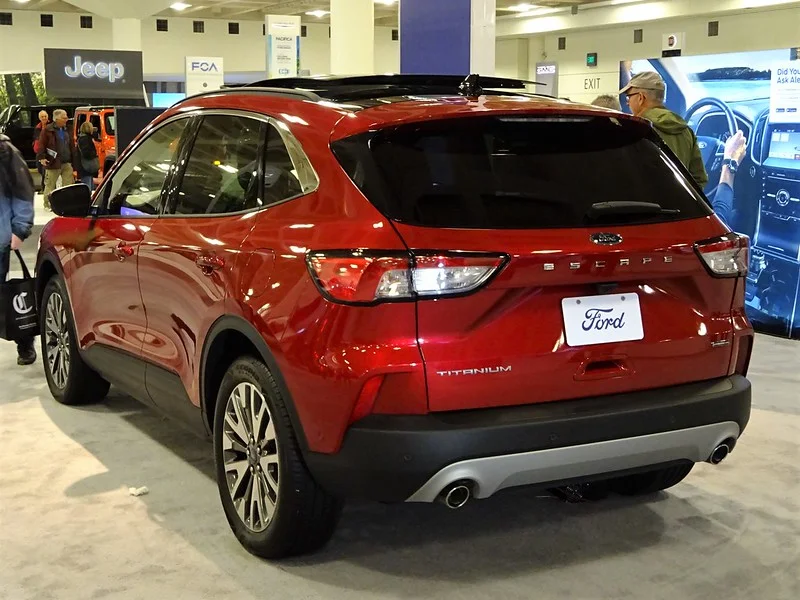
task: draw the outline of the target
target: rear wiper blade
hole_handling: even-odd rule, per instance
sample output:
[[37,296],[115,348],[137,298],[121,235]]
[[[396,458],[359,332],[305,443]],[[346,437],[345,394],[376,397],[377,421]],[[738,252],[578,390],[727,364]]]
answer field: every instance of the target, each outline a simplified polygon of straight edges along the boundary
[[633,201],[611,201],[609,202],[602,202],[593,204],[587,213],[587,217],[591,219],[612,215],[679,215],[681,211],[678,209],[671,209],[663,208],[660,204],[647,202]]

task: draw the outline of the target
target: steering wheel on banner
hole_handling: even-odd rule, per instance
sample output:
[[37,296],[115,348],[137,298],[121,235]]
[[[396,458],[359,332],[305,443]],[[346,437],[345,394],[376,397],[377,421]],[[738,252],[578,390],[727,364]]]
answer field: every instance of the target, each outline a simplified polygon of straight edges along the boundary
[[[697,136],[698,142],[704,164],[709,177],[709,182],[705,189],[710,191],[709,196],[711,197],[718,187],[722,171],[722,161],[724,156],[725,144],[724,140],[709,136]],[[709,107],[718,109],[726,117],[729,137],[734,136],[738,129],[736,118],[731,108],[723,101],[712,97],[708,97],[700,100],[687,109],[684,118],[687,122],[691,121],[695,114],[702,109]]]

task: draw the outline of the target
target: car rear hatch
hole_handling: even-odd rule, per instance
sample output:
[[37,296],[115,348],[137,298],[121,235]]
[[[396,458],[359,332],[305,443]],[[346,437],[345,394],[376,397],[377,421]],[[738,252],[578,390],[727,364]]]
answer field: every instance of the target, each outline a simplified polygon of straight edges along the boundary
[[391,220],[414,257],[419,342],[426,368],[430,410],[443,411],[537,403],[647,389],[721,377],[729,373],[733,332],[731,313],[737,279],[746,264],[746,240],[729,235],[679,167],[675,167],[648,126],[637,120],[604,116],[515,114],[452,118],[390,127],[335,142],[333,148],[347,172],[367,197]]

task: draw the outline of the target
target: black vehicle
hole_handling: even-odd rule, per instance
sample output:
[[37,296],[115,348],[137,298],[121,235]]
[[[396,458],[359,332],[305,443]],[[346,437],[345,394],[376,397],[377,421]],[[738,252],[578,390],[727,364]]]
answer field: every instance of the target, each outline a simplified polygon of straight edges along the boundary
[[60,104],[31,106],[11,105],[0,113],[0,132],[8,136],[16,148],[20,150],[29,168],[37,169],[36,158],[33,148],[34,131],[39,121],[38,113],[46,109],[52,122],[53,110],[62,109],[66,111],[71,121],[75,111],[82,104],[76,103],[58,103]]

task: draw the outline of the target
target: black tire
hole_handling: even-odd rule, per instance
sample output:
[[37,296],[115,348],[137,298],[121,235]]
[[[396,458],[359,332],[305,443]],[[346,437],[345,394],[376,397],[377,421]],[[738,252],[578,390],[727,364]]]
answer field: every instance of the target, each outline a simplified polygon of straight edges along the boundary
[[[59,277],[52,277],[46,285],[40,303],[40,332],[42,360],[47,381],[52,395],[59,403],[67,405],[83,405],[102,401],[108,393],[110,385],[83,361],[78,348],[73,316],[64,284]],[[53,296],[57,296],[63,311],[65,322],[65,336],[62,340],[62,350],[68,353],[69,358],[64,385],[58,383],[48,352],[52,343],[57,343],[55,334],[50,333],[47,323],[49,305]]]
[[637,496],[653,494],[667,489],[676,485],[689,475],[694,465],[693,463],[687,463],[622,477],[609,481],[610,491],[625,496]]
[[[342,503],[319,486],[307,470],[283,399],[270,372],[263,363],[253,357],[242,357],[233,363],[224,377],[217,395],[214,420],[214,450],[218,488],[226,517],[237,539],[251,553],[262,558],[276,559],[313,552],[326,544],[333,535],[341,513]],[[225,463],[225,456],[241,460],[243,455],[250,465],[240,477],[248,478],[251,487],[257,476],[249,455],[237,450],[223,450],[224,439],[230,439],[224,428],[232,429],[225,419],[231,397],[235,390],[242,390],[242,384],[254,386],[266,404],[275,434],[274,446],[277,453],[277,488],[273,512],[264,530],[257,531],[247,525],[238,512],[229,487],[240,478],[234,477],[229,481]],[[259,452],[256,469],[260,471],[262,456]],[[266,473],[270,466],[265,466],[263,477],[267,477]],[[257,434],[256,439],[269,437],[267,432],[263,437]],[[244,482],[240,485],[249,490],[248,483]],[[251,511],[253,522],[257,520]]]

